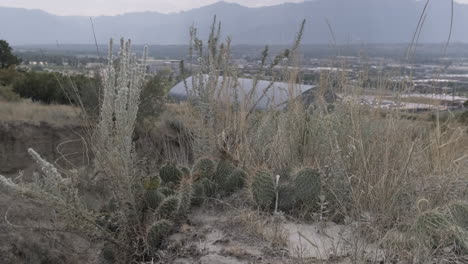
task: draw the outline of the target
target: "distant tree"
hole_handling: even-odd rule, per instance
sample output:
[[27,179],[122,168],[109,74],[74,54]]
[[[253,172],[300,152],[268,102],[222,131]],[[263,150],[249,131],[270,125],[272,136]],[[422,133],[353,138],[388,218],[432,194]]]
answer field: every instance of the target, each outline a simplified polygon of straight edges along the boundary
[[170,71],[166,70],[165,71],[161,71],[150,77],[146,83],[143,87],[141,94],[141,100],[139,108],[138,117],[140,121],[146,117],[156,117],[163,111],[165,104],[165,97],[170,89],[171,89],[174,82],[173,78]]
[[66,76],[59,73],[55,73],[31,71],[20,75],[15,79],[12,85],[13,91],[20,95],[23,98],[29,98],[34,101],[38,101],[49,104],[51,103],[64,104],[78,104],[83,107],[84,107],[88,114],[95,115],[99,107],[99,90],[100,82],[99,78],[92,78],[84,75]]
[[10,68],[6,68],[4,69],[0,69],[0,86],[7,86],[12,85],[14,81],[20,77],[21,77],[21,73],[14,69]]
[[0,69],[8,68],[9,67],[13,65],[17,65],[19,63],[19,59],[14,55],[12,53],[12,49],[7,41],[3,40],[0,40]]

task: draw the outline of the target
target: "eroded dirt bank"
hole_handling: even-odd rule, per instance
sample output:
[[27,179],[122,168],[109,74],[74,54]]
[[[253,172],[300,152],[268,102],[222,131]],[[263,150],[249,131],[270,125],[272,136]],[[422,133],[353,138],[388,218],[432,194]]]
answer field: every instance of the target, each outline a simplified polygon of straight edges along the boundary
[[28,148],[32,148],[42,155],[46,159],[52,162],[56,162],[61,166],[68,167],[73,166],[81,166],[87,162],[86,152],[86,144],[84,144],[82,138],[86,135],[85,131],[82,127],[77,125],[55,126],[44,122],[37,124],[20,121],[2,121],[0,124],[0,174],[7,175],[14,175],[23,170],[27,174],[31,172],[34,167],[34,163],[27,152]]

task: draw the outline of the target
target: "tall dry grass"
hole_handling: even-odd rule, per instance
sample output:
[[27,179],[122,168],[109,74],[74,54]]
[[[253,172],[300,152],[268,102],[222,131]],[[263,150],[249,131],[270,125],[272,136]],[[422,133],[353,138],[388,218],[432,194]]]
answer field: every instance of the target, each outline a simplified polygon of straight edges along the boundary
[[30,100],[23,100],[16,102],[6,102],[0,101],[0,121],[22,121],[30,123],[39,124],[42,122],[58,126],[77,125],[81,124],[81,110],[76,107],[64,105],[46,105],[39,103],[33,102]]
[[[386,249],[388,260],[393,258],[416,263],[424,263],[449,257],[454,260],[465,260],[466,245],[454,242],[461,251],[440,244],[442,239],[428,244],[428,237],[414,231],[420,229],[420,219],[433,210],[442,210],[455,201],[468,201],[466,189],[468,185],[468,139],[467,128],[452,120],[431,122],[423,119],[407,120],[407,113],[398,109],[384,109],[363,104],[358,100],[338,100],[332,103],[327,102],[327,95],[339,93],[344,97],[357,98],[363,94],[368,71],[363,68],[357,81],[350,80],[345,71],[334,74],[327,72],[322,73],[312,104],[304,104],[304,100],[293,100],[298,94],[300,75],[300,49],[301,29],[292,49],[271,59],[271,65],[266,62],[270,59],[266,48],[259,73],[254,79],[268,78],[274,81],[288,81],[290,100],[284,110],[271,108],[264,111],[255,110],[256,99],[239,97],[236,79],[240,75],[231,64],[229,54],[230,39],[224,44],[219,41],[219,30],[214,22],[206,53],[201,52],[202,42],[193,34],[194,50],[200,50],[194,60],[201,62],[201,67],[195,72],[191,72],[195,93],[179,118],[193,132],[194,140],[192,145],[195,159],[204,156],[214,156],[231,159],[251,172],[263,168],[286,177],[292,171],[305,166],[316,168],[322,172],[324,193],[329,209],[325,218],[342,223],[358,222],[359,230],[369,239]],[[373,90],[379,93],[399,98],[399,94],[410,89],[407,82],[395,83],[388,76],[382,75]],[[270,70],[279,64],[285,68],[280,75]],[[297,212],[298,216],[309,217],[302,212]],[[219,81],[219,76],[223,76],[223,82]],[[257,92],[254,84],[252,91]]]

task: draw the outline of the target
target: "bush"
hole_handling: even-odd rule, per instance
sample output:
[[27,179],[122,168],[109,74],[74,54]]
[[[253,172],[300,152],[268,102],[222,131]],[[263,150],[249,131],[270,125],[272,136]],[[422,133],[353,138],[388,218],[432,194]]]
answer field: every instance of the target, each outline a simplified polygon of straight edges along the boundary
[[458,118],[458,121],[463,124],[468,125],[468,110],[467,110],[461,114]]
[[0,100],[4,100],[10,102],[15,102],[20,100],[20,96],[14,92],[11,86],[4,86],[0,85]]
[[165,103],[165,97],[169,90],[172,86],[174,82],[169,72],[165,71],[161,71],[149,78],[149,79],[143,88],[141,96],[140,109],[139,107],[138,119],[141,120],[147,117],[158,117],[161,112],[163,111]]
[[24,98],[29,98],[34,101],[38,101],[43,102],[48,104],[53,103],[58,103],[63,104],[68,103],[64,92],[60,85],[62,77],[55,74],[49,73],[28,72],[22,76],[14,82],[13,87],[14,91]]
[[0,69],[0,85],[7,86],[14,84],[12,83],[21,76],[21,74],[13,68],[7,68],[5,69]]
[[26,98],[41,102],[48,104],[54,103],[61,104],[81,104],[89,112],[96,114],[99,107],[99,92],[97,87],[99,87],[99,78],[90,78],[83,75],[69,76],[65,76],[58,73],[37,72],[33,71],[18,76],[13,83],[13,90],[23,98]]

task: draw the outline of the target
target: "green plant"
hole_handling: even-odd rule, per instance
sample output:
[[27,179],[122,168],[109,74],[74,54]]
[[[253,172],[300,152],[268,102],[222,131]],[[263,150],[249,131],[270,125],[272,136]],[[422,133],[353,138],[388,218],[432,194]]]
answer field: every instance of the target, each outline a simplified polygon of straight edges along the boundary
[[168,163],[160,168],[159,173],[160,178],[161,177],[163,184],[172,183],[176,184],[180,181],[184,174],[177,166],[176,164],[172,163]]
[[237,168],[238,169],[234,169],[229,175],[228,174],[225,180],[222,188],[225,193],[230,194],[243,188],[246,180],[248,176],[246,172],[244,170]]
[[165,236],[169,233],[174,224],[173,222],[165,219],[162,219],[155,222],[151,225],[149,229],[146,237],[148,246],[149,246],[149,249],[153,250],[153,251],[158,249]]
[[202,204],[204,200],[208,197],[214,197],[216,193],[216,184],[211,180],[207,178],[200,178],[194,185],[193,195],[194,195],[193,203],[194,205],[198,205]]
[[215,164],[211,159],[207,158],[201,158],[195,162],[193,169],[193,174],[195,178],[203,178],[212,179],[215,172]]
[[314,206],[319,200],[319,196],[321,193],[321,177],[319,172],[313,169],[308,168],[301,170],[295,174],[294,179],[294,187],[295,197],[297,201],[301,202],[307,206]]
[[20,63],[20,60],[12,53],[12,49],[9,44],[6,40],[0,40],[0,69],[7,68],[11,66],[14,66]]
[[154,190],[158,189],[161,185],[161,178],[159,176],[155,176],[145,181],[144,186],[145,189],[148,190]]
[[170,72],[164,71],[159,71],[159,72],[148,78],[148,80],[142,89],[142,97],[139,109],[138,116],[138,120],[142,120],[149,117],[153,118],[157,118],[164,110],[166,101],[165,97],[167,93],[172,86],[173,80]]
[[175,195],[176,193],[175,189],[173,189],[165,186],[160,188],[159,187],[159,191],[167,197],[170,196]]
[[273,204],[275,197],[275,184],[272,177],[268,172],[262,171],[258,171],[255,175],[253,180],[252,187],[252,192],[255,203],[259,206],[263,208],[268,208]]
[[278,199],[279,197],[278,206],[279,210],[286,212],[290,211],[295,208],[294,207],[296,202],[295,197],[295,191],[294,187],[290,184],[280,184],[278,188]]
[[448,205],[449,213],[454,223],[459,226],[467,230],[468,230],[468,203],[463,201],[456,201]]
[[189,210],[192,203],[194,189],[191,178],[185,178],[183,182],[180,185],[178,192],[180,196],[180,200],[179,213],[183,215],[187,213]]
[[152,209],[152,210],[156,210],[163,200],[165,200],[166,196],[159,190],[155,189],[157,190],[147,190],[144,195],[144,199],[146,207]]
[[8,86],[2,86],[0,83],[0,100],[2,100],[2,99],[8,102],[16,102],[20,100],[20,96],[16,93],[13,91],[12,87]]
[[207,158],[201,158],[195,162],[193,169],[193,175],[196,180],[194,192],[196,199],[195,204],[201,204],[203,197],[226,196],[242,188],[247,177],[246,172],[241,169],[235,167],[233,164],[226,160],[220,160],[215,166],[215,162]]
[[168,197],[167,197],[160,203],[155,212],[155,216],[156,215],[160,218],[167,219],[171,219],[175,217],[177,212],[179,209],[181,201],[181,199],[179,195],[173,195]]
[[213,181],[220,187],[224,186],[225,183],[228,178],[235,169],[235,165],[234,167],[229,161],[222,159],[218,161],[215,172],[213,176]]

